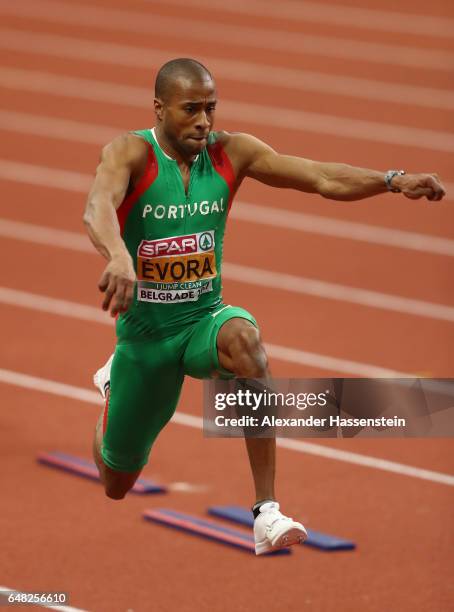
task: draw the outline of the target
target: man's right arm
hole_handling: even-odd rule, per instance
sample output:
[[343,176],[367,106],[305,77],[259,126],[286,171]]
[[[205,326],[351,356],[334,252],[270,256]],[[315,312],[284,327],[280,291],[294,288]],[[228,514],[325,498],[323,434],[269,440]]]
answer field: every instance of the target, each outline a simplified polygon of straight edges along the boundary
[[106,294],[102,305],[103,310],[110,310],[112,317],[127,310],[133,299],[134,285],[136,278],[131,257],[121,236],[116,211],[124,199],[131,179],[142,167],[147,154],[147,143],[138,137],[129,134],[119,137],[103,148],[95,179],[89,194],[84,217],[84,221],[90,238],[96,249],[109,261],[97,286]]

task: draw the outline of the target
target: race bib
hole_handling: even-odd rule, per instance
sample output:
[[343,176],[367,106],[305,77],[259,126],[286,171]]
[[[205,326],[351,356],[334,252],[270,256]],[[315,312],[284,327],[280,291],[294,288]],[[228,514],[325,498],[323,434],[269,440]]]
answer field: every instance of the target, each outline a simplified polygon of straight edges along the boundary
[[214,231],[209,231],[154,240],[142,240],[137,250],[137,296],[139,301],[158,303],[168,303],[197,301],[202,294],[212,291],[212,280],[217,276]]

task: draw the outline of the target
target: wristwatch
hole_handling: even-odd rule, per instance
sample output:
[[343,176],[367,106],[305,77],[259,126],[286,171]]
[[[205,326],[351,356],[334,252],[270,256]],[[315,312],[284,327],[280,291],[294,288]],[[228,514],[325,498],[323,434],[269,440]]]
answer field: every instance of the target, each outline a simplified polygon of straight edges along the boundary
[[405,174],[405,170],[388,170],[385,175],[385,183],[388,190],[394,193],[400,193],[401,189],[392,187],[392,179],[397,175],[401,176]]

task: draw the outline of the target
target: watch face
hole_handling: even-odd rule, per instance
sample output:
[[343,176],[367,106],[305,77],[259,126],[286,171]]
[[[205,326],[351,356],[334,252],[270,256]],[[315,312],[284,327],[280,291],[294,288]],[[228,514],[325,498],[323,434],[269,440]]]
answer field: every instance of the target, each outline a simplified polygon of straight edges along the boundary
[[397,188],[393,188],[391,182],[392,184],[392,179],[397,175],[401,175],[405,174],[405,171],[401,170],[390,170],[386,172],[385,177],[385,183],[387,187],[388,190],[395,193],[399,193],[401,190]]

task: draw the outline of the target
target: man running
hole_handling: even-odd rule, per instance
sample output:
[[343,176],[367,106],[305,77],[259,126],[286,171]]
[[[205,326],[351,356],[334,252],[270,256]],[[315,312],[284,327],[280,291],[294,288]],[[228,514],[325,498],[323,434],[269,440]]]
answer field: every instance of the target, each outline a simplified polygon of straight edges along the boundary
[[[84,219],[91,241],[108,262],[98,286],[105,295],[102,307],[116,318],[117,345],[113,358],[95,375],[95,382],[107,400],[95,432],[94,455],[107,496],[121,500],[133,485],[147,461],[153,442],[175,411],[185,375],[200,378],[266,378],[267,358],[254,317],[243,308],[223,304],[221,293],[222,251],[225,225],[234,194],[244,178],[250,177],[275,187],[296,189],[336,200],[357,200],[390,191],[399,192],[412,199],[440,200],[446,193],[435,174],[409,174],[392,169],[387,173],[277,154],[272,148],[248,134],[212,132],[217,99],[215,81],[205,66],[192,59],[176,59],[165,64],[158,72],[155,85],[156,127],[119,136],[104,148],[88,200]],[[245,438],[256,491],[254,531],[257,555],[306,539],[305,527],[280,513],[274,490],[275,446],[274,438]]]

